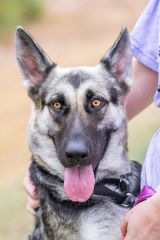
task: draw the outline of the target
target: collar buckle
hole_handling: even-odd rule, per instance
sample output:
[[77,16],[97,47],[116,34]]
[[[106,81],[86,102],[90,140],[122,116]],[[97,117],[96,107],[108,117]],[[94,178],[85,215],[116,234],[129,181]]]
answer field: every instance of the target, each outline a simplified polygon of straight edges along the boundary
[[135,202],[135,198],[136,199],[133,195],[133,194],[130,193],[126,193],[126,197],[124,201],[123,202],[122,204],[121,202],[121,206],[125,208],[132,208]]
[[123,202],[122,201],[121,206],[126,207],[124,208],[129,208],[133,207],[133,206],[135,202],[136,197],[131,193],[130,194],[130,190],[129,181],[127,179],[122,176],[120,179],[120,189],[125,196],[125,198]]

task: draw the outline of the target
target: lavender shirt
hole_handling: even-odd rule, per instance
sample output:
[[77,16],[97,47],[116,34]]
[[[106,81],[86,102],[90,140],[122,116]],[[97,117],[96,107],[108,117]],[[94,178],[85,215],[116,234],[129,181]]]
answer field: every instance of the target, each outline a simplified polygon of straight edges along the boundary
[[[150,0],[146,8],[140,17],[133,30],[131,34],[131,45],[132,53],[138,60],[138,61],[142,63],[153,70],[160,73],[160,0]],[[158,130],[152,139],[149,147],[147,153],[146,158],[144,162],[142,170],[141,183],[141,187],[147,184],[155,188],[160,184],[160,130]],[[159,73],[158,88],[154,98],[156,106],[160,107],[160,75]]]

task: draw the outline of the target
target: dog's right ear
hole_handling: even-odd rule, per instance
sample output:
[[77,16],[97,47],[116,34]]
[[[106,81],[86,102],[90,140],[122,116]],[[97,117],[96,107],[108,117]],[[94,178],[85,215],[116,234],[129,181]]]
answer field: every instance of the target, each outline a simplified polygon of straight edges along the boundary
[[22,73],[24,78],[24,85],[28,92],[31,98],[34,98],[34,95],[36,95],[42,83],[43,82],[50,71],[56,64],[52,62],[42,49],[22,27],[18,27],[16,31],[16,53],[18,62]]

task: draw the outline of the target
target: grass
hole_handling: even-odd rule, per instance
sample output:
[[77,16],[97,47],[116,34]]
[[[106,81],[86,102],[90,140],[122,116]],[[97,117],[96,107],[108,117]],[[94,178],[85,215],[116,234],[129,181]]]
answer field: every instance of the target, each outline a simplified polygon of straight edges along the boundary
[[0,3],[0,38],[4,38],[5,36],[9,34],[14,30],[17,25],[20,25],[24,23],[33,21],[39,17],[41,15],[42,11],[42,1],[40,0],[13,0],[15,1],[9,0],[1,0]]

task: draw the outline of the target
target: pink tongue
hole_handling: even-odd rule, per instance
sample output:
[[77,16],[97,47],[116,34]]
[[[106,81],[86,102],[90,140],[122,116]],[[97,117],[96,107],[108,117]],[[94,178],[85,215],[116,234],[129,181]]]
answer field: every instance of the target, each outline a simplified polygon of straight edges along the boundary
[[71,201],[84,202],[88,200],[92,194],[94,189],[95,182],[93,170],[92,165],[88,165],[90,166],[78,167],[67,168],[65,169],[64,178],[64,188],[66,193],[68,197]]

